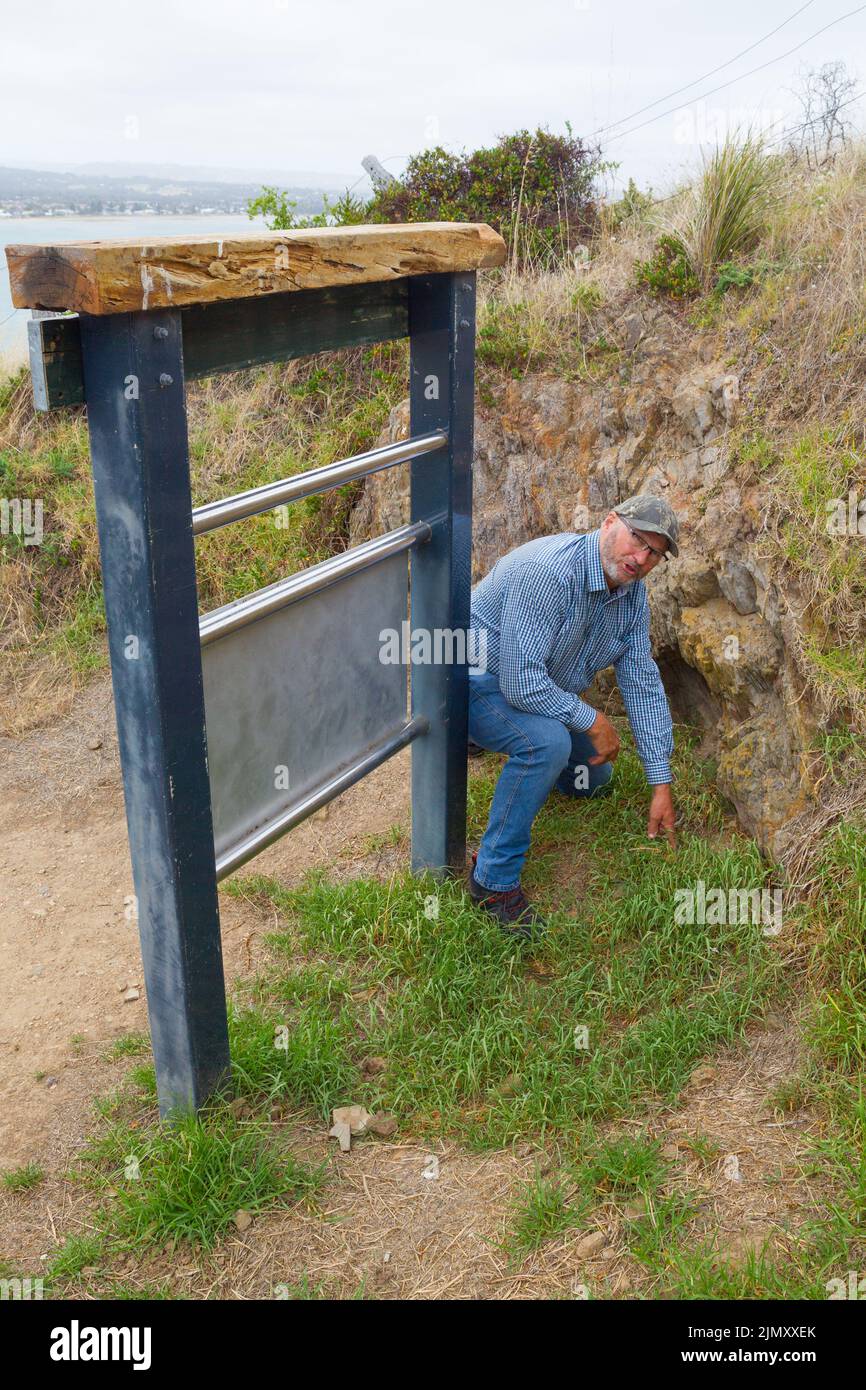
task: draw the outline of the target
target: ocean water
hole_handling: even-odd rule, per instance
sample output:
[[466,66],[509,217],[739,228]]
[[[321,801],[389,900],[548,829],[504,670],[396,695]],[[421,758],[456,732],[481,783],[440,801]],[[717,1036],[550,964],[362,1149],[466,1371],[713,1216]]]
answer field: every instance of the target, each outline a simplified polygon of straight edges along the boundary
[[27,323],[30,318],[30,309],[16,310],[12,306],[5,249],[10,244],[54,244],[73,241],[106,240],[132,240],[158,237],[209,234],[229,236],[265,227],[264,219],[235,214],[204,214],[187,216],[173,215],[80,217],[38,217],[22,218],[0,217],[0,358],[5,365],[13,366],[27,357]]

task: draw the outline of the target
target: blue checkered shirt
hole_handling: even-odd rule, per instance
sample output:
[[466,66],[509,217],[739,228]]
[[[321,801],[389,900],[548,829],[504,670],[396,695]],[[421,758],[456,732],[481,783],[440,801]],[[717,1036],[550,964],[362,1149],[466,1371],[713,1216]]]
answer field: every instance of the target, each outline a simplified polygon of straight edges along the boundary
[[636,744],[649,784],[671,782],[670,760],[673,750],[672,720],[658,667],[653,659],[649,636],[649,606],[643,582],[608,590],[599,552],[600,530],[583,535],[565,533],[533,540],[504,555],[472,590],[471,619],[475,646],[469,648],[485,660],[487,670],[498,677],[503,698],[518,709],[557,719],[573,730],[586,731],[594,721],[597,712],[580,697],[599,671],[613,665]]

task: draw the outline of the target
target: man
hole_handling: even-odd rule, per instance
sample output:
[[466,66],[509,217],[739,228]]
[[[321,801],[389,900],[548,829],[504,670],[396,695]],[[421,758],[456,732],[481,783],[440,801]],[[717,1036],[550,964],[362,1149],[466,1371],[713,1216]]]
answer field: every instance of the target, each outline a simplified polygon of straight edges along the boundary
[[668,554],[678,555],[678,521],[669,504],[656,496],[631,496],[607,515],[600,528],[585,535],[565,533],[533,540],[504,555],[472,592],[470,628],[475,630],[475,650],[486,652],[486,669],[469,668],[469,738],[480,747],[509,754],[494,791],[489,820],[468,880],[471,896],[509,932],[529,936],[546,925],[522,892],[520,878],[535,816],[553,787],[570,796],[594,796],[607,792],[620,742],[612,723],[580,698],[600,670],[613,665],[639,754],[652,792],[647,822],[650,839],[663,830],[673,845],[675,816],[671,792],[672,721],[658,668],[650,653],[648,601],[642,579]]

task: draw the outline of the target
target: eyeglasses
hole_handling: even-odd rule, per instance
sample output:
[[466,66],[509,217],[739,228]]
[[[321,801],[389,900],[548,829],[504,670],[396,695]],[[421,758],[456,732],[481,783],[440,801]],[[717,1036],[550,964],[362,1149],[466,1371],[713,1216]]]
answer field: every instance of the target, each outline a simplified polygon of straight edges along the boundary
[[659,550],[642,540],[638,533],[625,518],[617,513],[619,519],[638,543],[641,549],[646,550],[648,560],[651,555],[656,560],[663,558],[667,559],[667,552]]

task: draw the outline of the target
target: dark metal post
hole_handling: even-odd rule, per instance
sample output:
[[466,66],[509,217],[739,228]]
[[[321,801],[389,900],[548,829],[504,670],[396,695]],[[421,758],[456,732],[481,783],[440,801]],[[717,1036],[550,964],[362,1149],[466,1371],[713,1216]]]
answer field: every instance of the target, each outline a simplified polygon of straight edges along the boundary
[[147,996],[161,1112],[198,1109],[228,1074],[229,1056],[206,740],[192,520],[180,312],[160,311],[81,318],[82,355],[115,704]]
[[[447,429],[449,443],[441,451],[411,465],[411,521],[428,520],[434,528],[432,541],[411,555],[410,631],[426,631],[436,653],[436,633],[454,633],[450,641],[442,640],[441,651],[454,654],[465,641],[470,614],[471,570],[471,477],[474,425],[475,272],[410,277],[409,317],[411,434]],[[467,763],[468,673],[465,661],[435,661],[411,666],[412,715],[430,718],[431,733],[412,744],[412,871],[462,872],[465,864]]]

